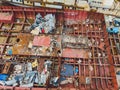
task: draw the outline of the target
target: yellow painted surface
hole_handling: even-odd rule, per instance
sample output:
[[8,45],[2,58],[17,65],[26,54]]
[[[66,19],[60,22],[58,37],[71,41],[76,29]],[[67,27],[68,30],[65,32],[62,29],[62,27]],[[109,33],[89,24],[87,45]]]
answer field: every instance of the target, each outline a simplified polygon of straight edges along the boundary
[[28,1],[24,0],[24,4],[32,6],[33,4],[33,2]]

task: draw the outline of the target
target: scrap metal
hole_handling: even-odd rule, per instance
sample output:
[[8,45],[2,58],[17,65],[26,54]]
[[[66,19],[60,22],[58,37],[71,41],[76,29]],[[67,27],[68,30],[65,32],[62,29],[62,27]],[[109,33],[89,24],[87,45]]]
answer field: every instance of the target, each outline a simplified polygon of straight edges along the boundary
[[[13,75],[19,74],[18,76],[14,76],[10,75],[9,79],[5,80],[4,86],[0,86],[2,88],[6,86],[14,86],[12,88],[19,89],[22,87],[29,89],[37,89],[34,87],[51,89],[52,88],[56,89],[59,88],[68,90],[68,88],[75,89],[90,89],[88,90],[99,89],[103,90],[110,89],[116,90],[118,89],[114,67],[114,61],[115,65],[119,65],[119,57],[117,53],[116,44],[114,44],[114,39],[118,42],[120,37],[113,34],[111,34],[115,37],[111,37],[110,41],[113,45],[112,49],[109,43],[108,35],[109,35],[106,29],[105,22],[103,14],[83,11],[65,10],[59,10],[40,8],[28,8],[12,7],[6,6],[8,7],[0,7],[0,10],[9,12],[13,11],[15,20],[14,22],[10,24],[10,30],[6,30],[7,34],[0,34],[1,37],[5,35],[6,39],[5,42],[0,44],[0,45],[4,46],[0,56],[2,67],[6,61],[10,61],[14,66],[23,64],[24,69],[21,70],[21,67],[17,67],[17,72],[14,68],[10,70]],[[44,18],[48,14],[55,15],[56,23],[54,23],[56,28],[54,33],[44,33],[44,35],[37,32],[38,35],[31,34],[29,30],[25,30],[25,26],[31,27],[30,24],[37,25],[35,23],[36,16],[39,12]],[[71,70],[72,72],[71,76],[61,76],[62,70],[62,65],[65,64],[72,66]],[[34,37],[41,37],[44,36],[44,38],[40,39],[33,44]],[[10,43],[10,38],[16,37],[14,44]],[[5,31],[1,29],[4,24],[0,22],[0,33]],[[64,42],[68,44],[73,43],[70,47],[64,47]],[[14,29],[15,25],[22,27],[18,31]],[[49,41],[45,45],[46,41],[43,39],[46,38],[49,37]],[[40,45],[34,46],[34,44],[40,42]],[[48,60],[52,62],[49,68]],[[21,76],[20,72],[23,72],[22,81]],[[76,44],[80,48],[74,48]],[[67,36],[70,38],[65,40]],[[114,55],[112,57],[111,50]],[[59,27],[61,30],[57,31]],[[30,22],[26,22],[27,19]],[[12,55],[11,52],[11,47],[12,49]],[[37,23],[40,21],[38,19]],[[63,82],[61,82],[61,77]],[[21,19],[20,20],[15,19]],[[29,68],[32,67],[32,71],[31,68]]]

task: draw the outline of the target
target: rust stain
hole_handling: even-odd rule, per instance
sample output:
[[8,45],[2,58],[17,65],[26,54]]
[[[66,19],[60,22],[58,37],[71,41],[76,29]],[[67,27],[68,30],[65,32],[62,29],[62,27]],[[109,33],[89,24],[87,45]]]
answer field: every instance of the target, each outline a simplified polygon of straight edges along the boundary
[[29,42],[31,40],[32,36],[29,34],[22,34],[22,33],[18,35],[17,38],[17,39],[21,39],[20,40],[18,43],[16,42],[17,43],[13,46],[12,51],[13,49],[13,54],[28,54],[32,53],[27,51]]
[[103,41],[101,44],[100,42],[99,48],[104,51],[104,49],[105,43]]

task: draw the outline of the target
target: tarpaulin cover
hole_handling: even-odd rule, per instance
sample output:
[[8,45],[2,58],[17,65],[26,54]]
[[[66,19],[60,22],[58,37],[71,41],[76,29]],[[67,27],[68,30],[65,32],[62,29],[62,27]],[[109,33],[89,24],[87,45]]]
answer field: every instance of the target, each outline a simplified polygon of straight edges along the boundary
[[1,81],[5,81],[8,77],[8,75],[6,74],[0,74],[0,79]]
[[74,72],[74,69],[72,65],[64,64],[63,66],[64,70],[61,70],[61,75],[64,76],[73,76]]

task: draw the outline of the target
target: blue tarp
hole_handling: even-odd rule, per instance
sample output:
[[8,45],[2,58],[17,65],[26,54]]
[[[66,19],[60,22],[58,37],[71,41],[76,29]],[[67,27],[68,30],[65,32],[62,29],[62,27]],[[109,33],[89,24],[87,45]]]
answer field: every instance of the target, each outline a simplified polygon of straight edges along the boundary
[[73,76],[74,72],[74,70],[73,66],[68,64],[64,64],[64,66],[63,64],[64,70],[61,70],[61,75],[64,76]]
[[108,28],[107,29],[108,33],[111,33],[115,34],[119,32],[119,27],[111,27],[113,28],[110,27]]
[[8,77],[8,75],[6,74],[0,74],[0,81],[6,81]]

